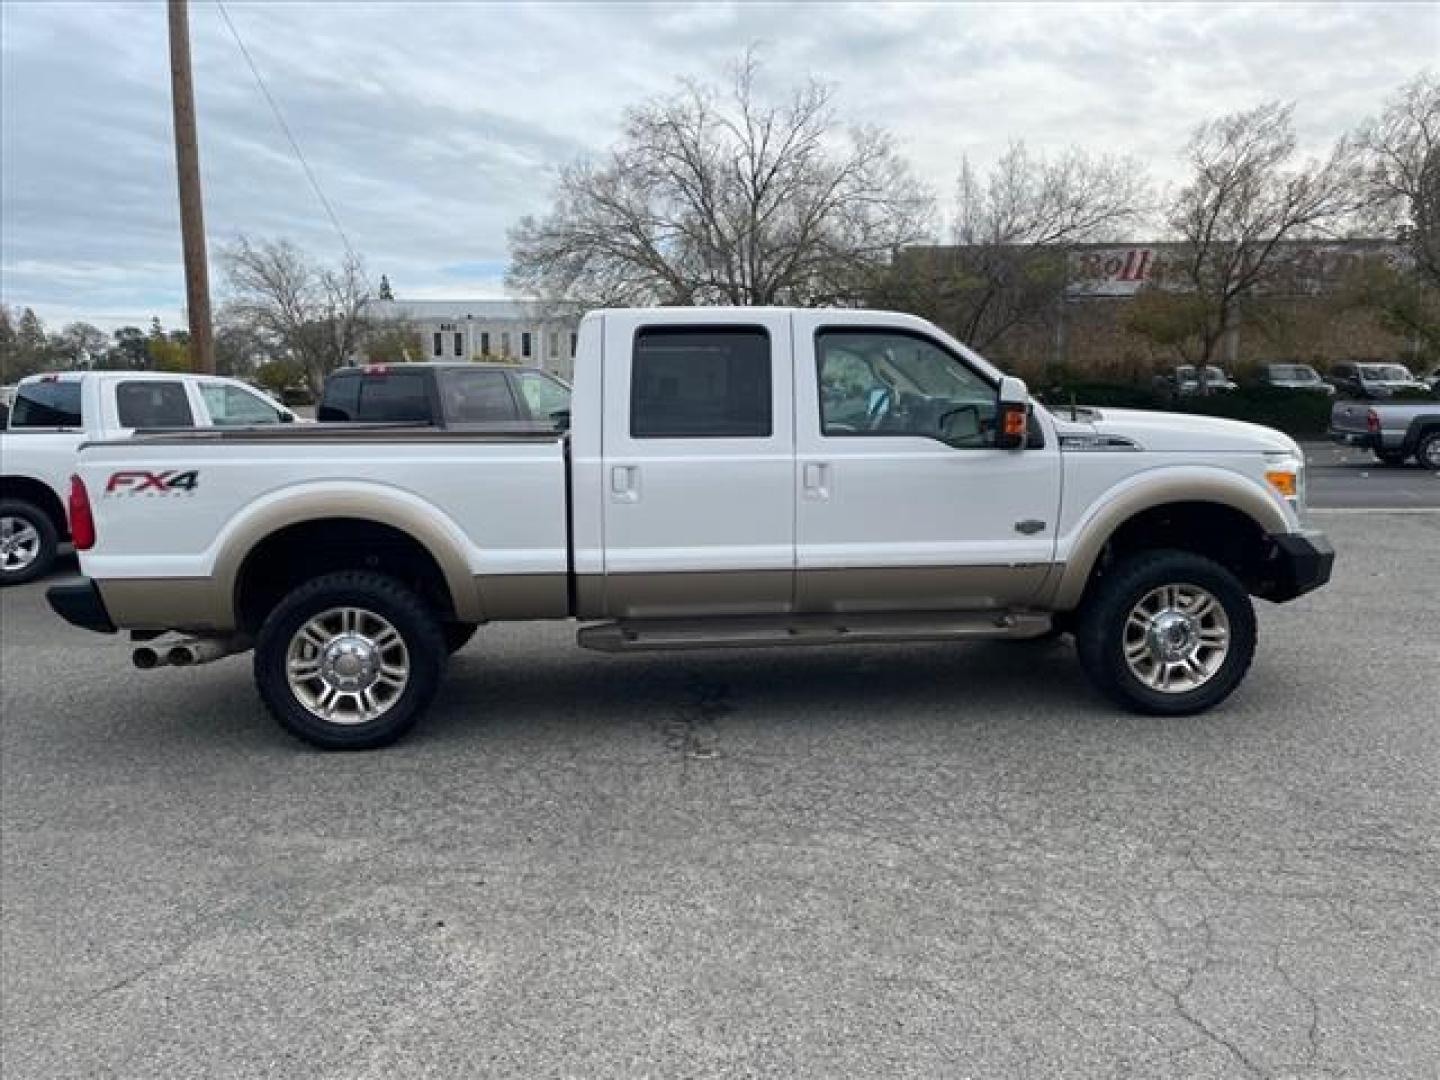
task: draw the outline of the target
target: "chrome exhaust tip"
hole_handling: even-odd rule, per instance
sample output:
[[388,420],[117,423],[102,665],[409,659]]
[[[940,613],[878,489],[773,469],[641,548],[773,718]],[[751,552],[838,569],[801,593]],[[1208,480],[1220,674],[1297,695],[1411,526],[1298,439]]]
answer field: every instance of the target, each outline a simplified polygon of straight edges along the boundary
[[156,649],[146,646],[142,646],[134,649],[132,653],[132,662],[137,669],[144,670],[152,670],[168,662],[168,657],[163,657]]

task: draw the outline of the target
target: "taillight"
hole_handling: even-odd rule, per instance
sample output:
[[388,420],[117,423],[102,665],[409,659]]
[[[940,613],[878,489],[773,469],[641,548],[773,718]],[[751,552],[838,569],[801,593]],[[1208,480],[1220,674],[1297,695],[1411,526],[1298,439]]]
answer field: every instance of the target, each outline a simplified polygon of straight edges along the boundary
[[77,475],[71,476],[68,504],[71,539],[76,550],[88,550],[93,547],[96,539],[95,527],[88,492],[81,478]]
[[1378,414],[1373,408],[1367,411],[1366,420],[1367,430],[1372,433],[1378,433],[1380,430],[1380,420]]

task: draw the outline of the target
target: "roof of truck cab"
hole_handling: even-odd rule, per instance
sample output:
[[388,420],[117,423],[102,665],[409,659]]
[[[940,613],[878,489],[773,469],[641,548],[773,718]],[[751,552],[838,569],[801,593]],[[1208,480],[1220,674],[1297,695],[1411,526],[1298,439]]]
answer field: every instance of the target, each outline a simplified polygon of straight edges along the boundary
[[125,379],[130,380],[172,380],[178,378],[202,378],[223,379],[233,382],[241,381],[231,376],[227,376],[195,372],[174,372],[131,370],[82,370],[41,373],[27,376],[17,381],[16,386],[22,386],[42,382]]

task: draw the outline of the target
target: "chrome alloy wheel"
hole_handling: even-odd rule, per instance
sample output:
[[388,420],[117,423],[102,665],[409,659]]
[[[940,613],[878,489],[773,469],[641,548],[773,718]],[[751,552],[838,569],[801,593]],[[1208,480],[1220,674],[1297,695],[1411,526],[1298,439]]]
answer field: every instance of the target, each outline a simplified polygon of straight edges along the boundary
[[400,633],[385,618],[362,608],[345,607],[326,610],[305,622],[290,640],[286,661],[286,674],[292,694],[310,713],[329,723],[349,725],[371,722],[386,713],[402,695],[410,679],[410,656]]
[[1187,693],[1204,685],[1221,670],[1230,648],[1230,622],[1222,604],[1205,589],[1189,584],[1170,584],[1151,590],[1132,609],[1125,623],[1123,653],[1133,675],[1143,684],[1156,691],[1169,694]]
[[13,573],[22,571],[34,563],[40,554],[41,540],[39,532],[29,521],[21,517],[7,515],[0,518],[0,571]]

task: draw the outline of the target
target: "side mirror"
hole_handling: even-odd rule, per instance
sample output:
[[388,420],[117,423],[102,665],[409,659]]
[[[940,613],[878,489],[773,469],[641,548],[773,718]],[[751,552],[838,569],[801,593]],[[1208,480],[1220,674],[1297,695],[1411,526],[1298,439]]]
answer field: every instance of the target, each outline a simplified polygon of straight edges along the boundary
[[1030,401],[1028,389],[1022,380],[1007,376],[1002,379],[998,392],[998,415],[995,446],[1001,449],[1022,449],[1027,442]]

